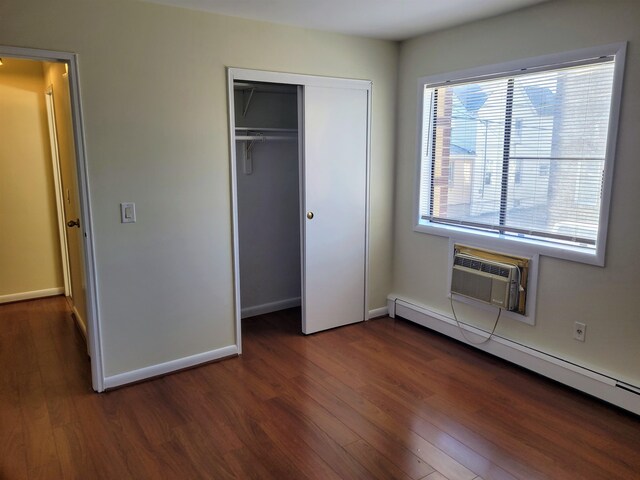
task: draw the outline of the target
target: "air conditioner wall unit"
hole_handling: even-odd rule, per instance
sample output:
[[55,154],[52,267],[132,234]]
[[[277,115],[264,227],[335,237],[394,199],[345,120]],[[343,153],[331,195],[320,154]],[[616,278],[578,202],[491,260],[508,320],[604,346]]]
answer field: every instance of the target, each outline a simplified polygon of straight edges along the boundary
[[517,265],[494,261],[464,253],[456,253],[454,257],[451,287],[451,293],[461,295],[511,311],[516,310],[518,306],[520,277],[520,272]]

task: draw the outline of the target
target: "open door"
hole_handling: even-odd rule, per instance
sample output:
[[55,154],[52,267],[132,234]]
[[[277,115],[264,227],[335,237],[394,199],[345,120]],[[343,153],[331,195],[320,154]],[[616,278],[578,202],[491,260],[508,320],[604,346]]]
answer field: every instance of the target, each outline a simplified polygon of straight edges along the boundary
[[369,90],[365,89],[305,85],[303,89],[303,123],[304,128],[303,165],[303,241],[302,330],[307,334],[365,320],[365,297],[367,188],[368,120]]
[[64,286],[64,293],[67,298],[72,296],[67,234],[64,209],[64,195],[61,175],[58,138],[55,113],[55,106],[53,96],[53,85],[49,85],[46,90],[45,94],[45,98],[52,162],[52,166],[58,223]]
[[84,254],[83,250],[84,246],[83,231],[80,224],[81,215],[79,197],[79,187],[77,179],[77,161],[71,105],[71,98],[67,64],[60,62],[51,62],[46,65],[47,76],[51,83],[47,93],[50,128],[55,136],[55,153],[57,157],[59,182],[56,186],[60,191],[62,205],[60,205],[66,231],[65,244],[67,251],[65,256],[68,260],[68,279],[70,284],[66,294],[71,303],[76,320],[86,338],[87,334],[86,283],[84,275],[85,268],[83,258]]

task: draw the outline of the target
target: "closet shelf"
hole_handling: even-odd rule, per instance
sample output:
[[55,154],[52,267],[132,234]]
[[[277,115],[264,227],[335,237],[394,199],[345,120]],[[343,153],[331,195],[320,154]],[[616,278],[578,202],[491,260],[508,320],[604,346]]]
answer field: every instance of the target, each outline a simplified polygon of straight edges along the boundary
[[260,83],[244,82],[234,81],[234,90],[239,91],[255,91],[259,93],[270,93],[293,94],[297,94],[297,86],[293,85],[288,85],[264,83]]
[[237,82],[234,82],[234,91],[237,91],[241,92],[242,98],[242,117],[245,118],[248,111],[255,93],[267,93],[290,94],[297,94],[297,87],[288,85],[277,85],[265,83],[253,83]]

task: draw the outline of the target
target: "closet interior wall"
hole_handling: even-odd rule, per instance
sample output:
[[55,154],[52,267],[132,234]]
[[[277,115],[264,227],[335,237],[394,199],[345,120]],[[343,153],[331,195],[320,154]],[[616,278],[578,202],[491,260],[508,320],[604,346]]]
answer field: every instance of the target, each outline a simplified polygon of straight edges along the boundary
[[298,127],[298,102],[296,85],[256,84],[236,82],[234,86],[234,97],[236,141],[240,288],[241,314],[243,318],[300,305],[301,291],[300,218]]

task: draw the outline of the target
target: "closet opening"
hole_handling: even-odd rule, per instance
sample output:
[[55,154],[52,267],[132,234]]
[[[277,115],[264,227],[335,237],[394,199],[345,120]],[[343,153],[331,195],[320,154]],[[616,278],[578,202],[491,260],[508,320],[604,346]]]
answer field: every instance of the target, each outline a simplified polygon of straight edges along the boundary
[[[235,120],[235,167],[237,203],[237,217],[240,309],[243,324],[262,321],[299,333],[301,332],[301,292],[302,288],[301,265],[301,161],[299,127],[301,87],[296,85],[235,80],[233,84],[233,108]],[[254,318],[280,311],[266,317]]]
[[265,314],[266,326],[277,327],[282,321],[282,331],[307,335],[363,321],[367,318],[367,276],[371,81],[229,68],[228,77],[233,243],[234,295],[238,353],[242,353],[242,320]]

